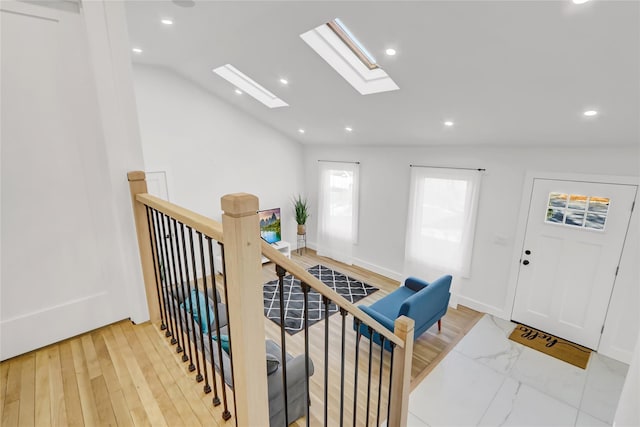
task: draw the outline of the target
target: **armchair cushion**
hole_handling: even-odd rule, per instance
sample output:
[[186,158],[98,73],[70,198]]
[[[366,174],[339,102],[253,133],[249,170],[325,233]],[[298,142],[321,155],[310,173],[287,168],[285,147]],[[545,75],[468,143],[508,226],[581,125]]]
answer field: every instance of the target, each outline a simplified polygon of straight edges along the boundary
[[277,356],[273,355],[274,354],[267,353],[266,355],[267,371],[267,375],[271,375],[277,371],[280,364],[280,361]]
[[380,323],[389,330],[394,330],[394,319],[391,318],[371,307],[360,305],[359,308],[372,317]]
[[[210,330],[215,335],[218,322],[222,330],[228,323],[226,309],[226,305],[221,302],[220,294],[216,288],[215,292],[218,303],[216,313],[214,308],[213,289],[208,286],[208,293],[209,317],[210,323],[209,327],[202,327],[206,320],[206,313],[204,319],[199,319],[199,316],[194,316],[187,310],[190,306],[189,299],[193,302],[193,305],[197,307],[194,290],[185,293],[184,298],[180,299],[171,299],[174,303],[174,307],[180,310],[180,317],[184,328],[190,332],[192,331],[192,326],[191,317],[193,317],[194,325],[199,335],[201,335],[203,331],[208,334]],[[200,306],[204,307],[204,295],[202,291],[198,291],[198,296],[200,299]],[[182,296],[182,293],[175,293],[176,296]],[[220,332],[225,334],[225,332]]]
[[[228,335],[222,335],[221,333],[220,338],[221,346],[224,351],[228,354],[229,352],[229,339]],[[217,340],[219,338],[215,335],[212,336],[213,340]]]
[[[214,320],[214,313],[211,304],[207,304],[207,299],[202,291],[197,291],[196,289],[192,289],[190,298],[187,299],[180,304],[181,308],[185,309],[187,313],[191,313],[194,319],[200,326],[203,333],[207,334],[209,331],[209,322],[207,322],[206,310],[208,309],[209,319],[212,323]],[[193,309],[191,306],[190,302],[193,302]]]
[[417,292],[430,285],[429,284],[429,283],[425,281],[418,279],[414,277],[410,277],[405,280],[404,286],[414,291],[415,292]]

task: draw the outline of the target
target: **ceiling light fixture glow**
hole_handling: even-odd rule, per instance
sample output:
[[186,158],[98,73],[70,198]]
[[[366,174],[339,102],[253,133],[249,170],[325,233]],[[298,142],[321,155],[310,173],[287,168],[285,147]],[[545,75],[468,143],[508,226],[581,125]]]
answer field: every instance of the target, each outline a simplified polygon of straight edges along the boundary
[[288,83],[289,83],[287,79],[283,78],[282,78],[278,80],[280,81],[280,83],[284,85],[288,85]]
[[143,51],[142,49],[138,48],[132,48],[132,52],[137,54],[141,54]]
[[162,24],[167,25],[173,25],[173,21],[170,19],[162,19],[161,22]]
[[351,127],[347,126],[346,128],[345,126],[345,131],[350,132],[354,131],[353,130]]
[[572,0],[573,3],[579,5],[579,4],[583,4],[589,1],[590,0]]
[[303,129],[298,129],[298,131],[300,134],[304,134],[305,132],[305,130]]
[[374,64],[375,68],[370,68],[362,58],[355,53],[354,49],[350,46],[330,27],[330,23],[326,23],[299,35],[303,40],[323,59],[362,95],[398,90],[398,86],[383,69]]
[[392,48],[389,48],[385,50],[386,55],[391,56],[393,56],[397,54],[396,50]]
[[232,84],[237,88],[245,93],[246,93],[270,108],[275,108],[288,106],[288,104],[246,75],[231,65],[231,64],[227,64],[216,68],[212,70],[212,71]]
[[452,127],[454,124],[454,122],[452,121],[446,121],[445,120],[444,125],[448,127]]
[[583,113],[584,116],[591,117],[595,116],[599,113],[597,111],[593,110],[588,110]]
[[244,93],[239,89],[236,88],[235,91],[236,94],[241,95]]

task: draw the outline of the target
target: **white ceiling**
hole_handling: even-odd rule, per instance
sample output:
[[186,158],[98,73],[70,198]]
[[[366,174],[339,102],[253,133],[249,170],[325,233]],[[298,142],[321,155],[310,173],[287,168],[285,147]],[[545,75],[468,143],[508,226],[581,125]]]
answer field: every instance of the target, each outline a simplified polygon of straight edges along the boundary
[[[569,1],[501,1],[349,2],[271,1],[245,2],[157,1],[128,1],[126,7],[131,42],[145,51],[132,57],[136,63],[167,67],[270,126],[303,143],[325,143],[375,145],[496,144],[514,145],[593,146],[638,145],[640,141],[640,1],[594,1],[578,6]],[[338,16],[362,42],[401,88],[397,91],[362,96],[305,44],[299,35]],[[236,95],[232,86],[210,70],[229,62],[288,103],[289,107],[270,109],[247,95]],[[589,119],[581,114],[588,109],[599,110],[598,116]],[[391,46],[398,50],[396,57],[387,57],[383,50]],[[174,20],[173,26],[161,25],[160,19],[168,17]],[[281,76],[290,80],[287,87],[278,83]],[[451,129],[443,125],[445,119],[456,122]],[[347,134],[344,126],[355,129]]]

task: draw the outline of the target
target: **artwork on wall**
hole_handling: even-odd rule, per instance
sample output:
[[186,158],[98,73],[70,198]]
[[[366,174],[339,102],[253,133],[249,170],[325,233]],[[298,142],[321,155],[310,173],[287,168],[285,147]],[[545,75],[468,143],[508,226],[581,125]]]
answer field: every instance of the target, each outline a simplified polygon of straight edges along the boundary
[[610,198],[551,192],[549,195],[548,204],[545,222],[573,227],[577,227],[596,230],[604,230],[610,202]]

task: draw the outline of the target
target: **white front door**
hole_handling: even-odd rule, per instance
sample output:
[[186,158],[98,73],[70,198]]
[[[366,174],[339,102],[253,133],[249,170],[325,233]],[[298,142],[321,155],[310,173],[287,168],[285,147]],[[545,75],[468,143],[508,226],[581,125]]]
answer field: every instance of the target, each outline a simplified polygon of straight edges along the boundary
[[522,249],[515,301],[512,316],[513,320],[530,326],[593,349],[597,349],[605,319],[638,186],[591,182],[535,179],[531,196],[524,245]]

